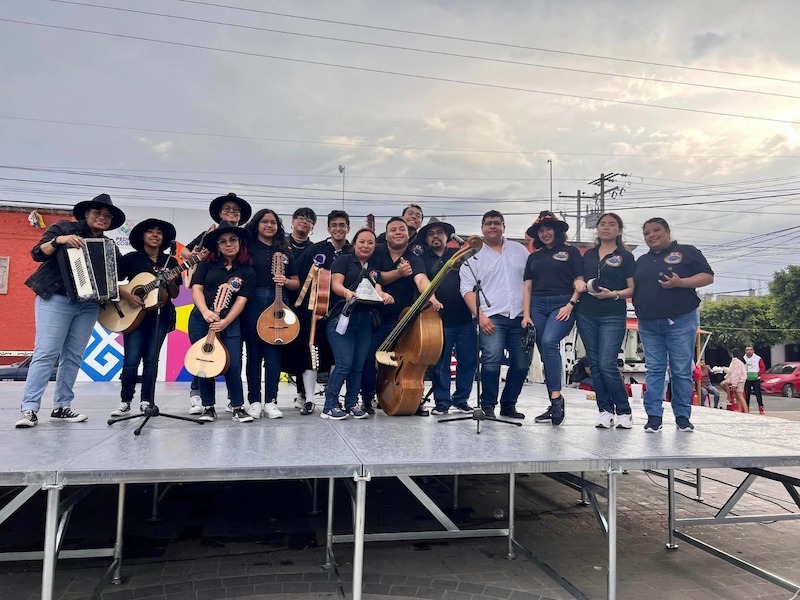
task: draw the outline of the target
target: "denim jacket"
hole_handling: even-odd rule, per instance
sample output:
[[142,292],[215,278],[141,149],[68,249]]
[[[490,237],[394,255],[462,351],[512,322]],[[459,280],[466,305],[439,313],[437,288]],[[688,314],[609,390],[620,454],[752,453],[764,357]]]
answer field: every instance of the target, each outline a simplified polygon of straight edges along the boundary
[[[93,235],[85,220],[75,221],[61,220],[48,227],[40,240],[32,250],[31,255],[34,261],[42,263],[36,271],[25,281],[25,285],[34,291],[40,297],[47,299],[56,293],[66,294],[65,284],[63,280],[57,257],[58,251],[49,256],[40,249],[42,245],[48,243],[57,236],[76,234],[84,238],[103,237]],[[117,263],[119,268],[121,254],[117,248]]]

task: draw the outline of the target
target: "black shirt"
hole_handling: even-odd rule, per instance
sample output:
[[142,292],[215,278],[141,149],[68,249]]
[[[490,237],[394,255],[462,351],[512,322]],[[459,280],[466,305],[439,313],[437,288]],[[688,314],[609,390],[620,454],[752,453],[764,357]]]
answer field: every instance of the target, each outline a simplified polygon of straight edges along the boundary
[[228,306],[220,315],[223,319],[228,313],[230,308],[238,297],[251,298],[254,292],[256,276],[253,267],[235,265],[230,270],[226,269],[220,261],[210,262],[205,260],[200,262],[192,277],[191,285],[202,285],[206,306],[213,311],[216,293],[219,286],[235,278],[241,279],[241,287],[238,292],[234,294]]
[[390,294],[394,299],[394,304],[382,305],[379,310],[384,323],[396,323],[399,316],[403,309],[412,305],[417,294],[417,288],[414,278],[419,274],[425,274],[425,266],[421,259],[414,253],[413,248],[409,246],[401,257],[393,262],[387,244],[378,244],[370,260],[370,270],[374,269],[380,272],[388,272],[396,270],[402,258],[408,261],[412,269],[412,275],[408,277],[402,277],[388,284],[382,284],[383,291]]
[[[627,279],[634,276],[635,266],[635,260],[632,254],[618,245],[614,251],[600,259],[599,254],[599,247],[594,247],[587,250],[583,257],[583,275],[586,282],[596,278],[600,286],[613,291],[627,289]],[[626,300],[602,299],[597,298],[587,293],[581,295],[580,310],[581,314],[601,316],[626,315]]]
[[[419,239],[415,232],[410,234],[408,247],[412,249],[416,248],[415,254],[419,257],[427,247],[427,241],[423,239]],[[386,244],[386,233],[384,232],[377,236],[376,240],[376,244]]]
[[[436,290],[435,294],[438,300],[442,303],[444,308],[439,312],[444,327],[463,325],[472,321],[472,316],[460,292],[460,274],[459,269],[453,269],[446,274]],[[426,250],[421,257],[425,265],[428,278],[432,281],[442,267],[458,250],[454,248],[445,248],[443,255],[440,257],[430,249]]]
[[[360,260],[353,254],[342,254],[332,262],[330,267],[332,274],[339,274],[344,275],[344,287],[354,292],[363,278],[367,277],[373,284],[380,283],[380,272],[375,269],[368,260],[366,268],[362,267]],[[332,307],[328,316],[335,316],[340,314],[345,304],[345,300],[331,289],[331,295],[330,304]],[[356,302],[353,306],[352,311],[369,311],[374,305],[366,303],[360,303]]]
[[348,254],[352,252],[352,247],[349,243],[345,243],[341,250],[337,250],[328,238],[326,240],[313,244],[306,249],[297,260],[297,269],[301,284],[302,285],[309,273],[314,262],[315,257],[319,257],[318,260],[320,268],[330,270],[334,259],[338,258],[341,254]]
[[676,273],[683,279],[701,273],[714,274],[704,256],[696,247],[672,242],[667,248],[656,252],[652,250],[637,259],[634,277],[635,286],[633,300],[638,319],[668,318],[680,316],[691,312],[699,306],[700,300],[694,288],[677,288],[665,289],[659,283],[659,279],[664,275]]
[[314,243],[308,238],[301,242],[296,241],[291,234],[287,233],[286,236],[286,241],[287,245],[291,251],[295,260],[296,260],[303,254],[305,250]]
[[292,252],[284,248],[277,249],[275,245],[267,245],[256,238],[248,247],[248,252],[252,258],[256,277],[255,284],[256,287],[268,287],[274,285],[272,272],[273,258],[276,251],[282,251],[286,259],[284,263],[284,271],[287,278],[297,275],[297,271]]
[[573,293],[574,279],[583,274],[581,253],[577,248],[564,244],[559,244],[550,248],[544,247],[534,252],[528,257],[524,273],[523,280],[532,280],[532,296],[544,296],[569,295]]

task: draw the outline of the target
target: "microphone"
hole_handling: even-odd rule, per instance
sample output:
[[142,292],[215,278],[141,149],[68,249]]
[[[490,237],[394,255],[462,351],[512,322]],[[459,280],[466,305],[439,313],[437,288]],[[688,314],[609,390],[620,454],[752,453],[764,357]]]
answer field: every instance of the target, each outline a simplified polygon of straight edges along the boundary
[[452,240],[456,242],[460,245],[464,245],[465,241],[459,236],[455,233],[450,234],[450,240]]

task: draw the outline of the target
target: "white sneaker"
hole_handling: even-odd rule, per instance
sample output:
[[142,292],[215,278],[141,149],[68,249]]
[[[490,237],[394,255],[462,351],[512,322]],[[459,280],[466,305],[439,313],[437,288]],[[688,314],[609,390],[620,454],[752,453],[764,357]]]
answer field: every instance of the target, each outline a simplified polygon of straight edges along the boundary
[[129,414],[131,410],[131,404],[128,402],[121,402],[119,405],[111,414],[112,417],[121,417],[125,416]]
[[614,416],[612,413],[605,411],[601,411],[596,422],[596,428],[602,428],[607,429],[612,427],[614,423]]
[[147,401],[141,401],[140,404],[139,409],[141,413],[145,413],[147,409],[149,409],[151,405],[151,403]]
[[250,404],[246,410],[249,415],[255,419],[259,419],[261,417],[262,409],[262,402],[255,402]]
[[304,396],[300,395],[299,395],[294,398],[294,407],[298,409],[298,410],[302,410],[304,408],[305,404],[306,401]]
[[188,414],[197,415],[203,414],[203,409],[202,400],[199,395],[194,395],[190,397],[191,407]]
[[626,429],[632,429],[633,421],[631,414],[622,414],[617,416],[617,428]]
[[279,410],[275,402],[266,402],[263,411],[265,416],[271,419],[283,418],[283,413]]

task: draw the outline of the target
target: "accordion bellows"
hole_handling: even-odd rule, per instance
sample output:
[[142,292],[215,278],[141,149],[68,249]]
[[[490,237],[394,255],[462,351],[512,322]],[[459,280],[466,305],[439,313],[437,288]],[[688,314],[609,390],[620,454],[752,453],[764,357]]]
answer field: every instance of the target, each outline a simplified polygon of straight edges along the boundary
[[117,274],[116,247],[113,241],[105,238],[85,238],[86,245],[81,248],[64,247],[60,248],[59,260],[61,271],[68,297],[71,302],[103,302],[108,300],[117,301],[119,297]]

